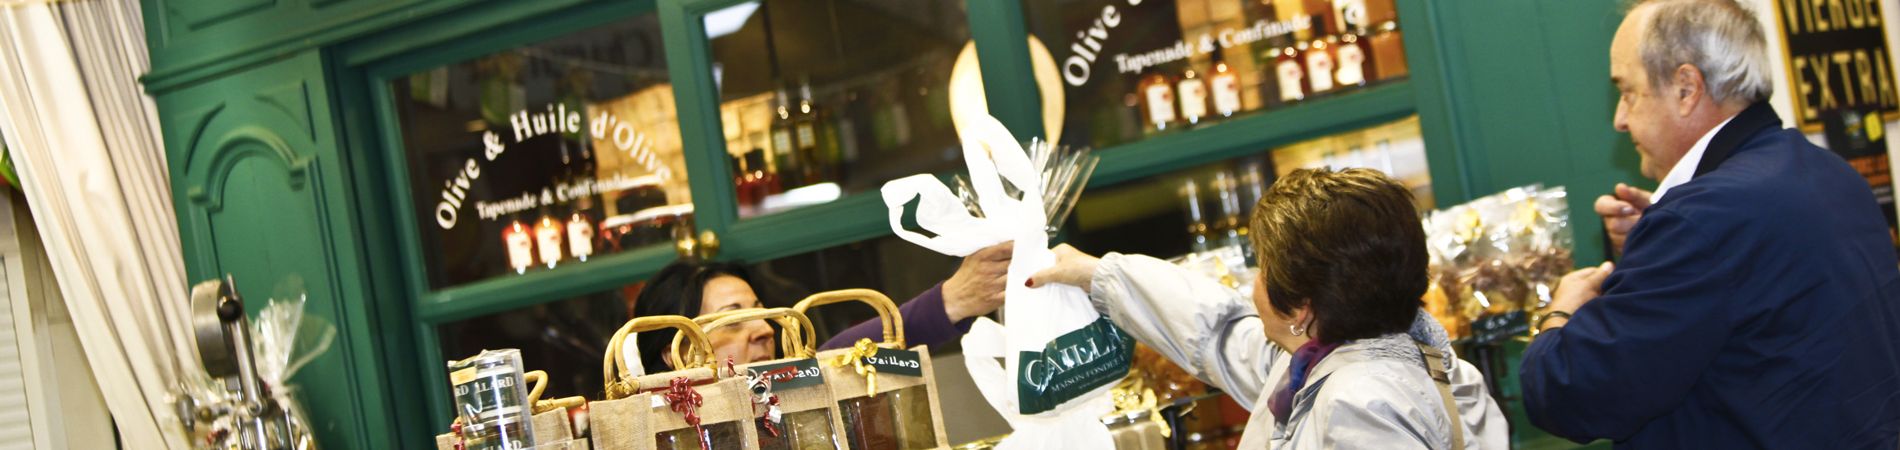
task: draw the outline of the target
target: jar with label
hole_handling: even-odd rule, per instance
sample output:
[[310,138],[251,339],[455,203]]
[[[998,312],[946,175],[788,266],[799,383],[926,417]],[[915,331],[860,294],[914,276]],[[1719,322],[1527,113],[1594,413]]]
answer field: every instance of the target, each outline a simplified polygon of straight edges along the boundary
[[488,350],[464,360],[447,362],[447,370],[450,378],[454,403],[454,414],[464,421],[460,436],[464,448],[470,450],[510,450],[534,448],[536,443],[520,351],[515,349]]
[[563,257],[562,240],[563,228],[553,217],[544,211],[533,230],[539,255],[541,262],[549,268],[554,268]]
[[1317,39],[1307,43],[1302,44],[1301,52],[1306,72],[1310,93],[1316,95],[1332,91],[1335,85],[1334,74],[1336,66],[1331,47],[1322,39]]
[[1357,34],[1348,33],[1339,37],[1337,42],[1329,43],[1334,49],[1334,54],[1337,60],[1334,78],[1340,86],[1364,86],[1368,80],[1369,64],[1364,45]]
[[1215,112],[1223,117],[1230,117],[1242,109],[1241,88],[1238,74],[1224,61],[1221,51],[1212,52],[1214,64],[1209,80]]
[[1300,51],[1295,47],[1279,47],[1273,63],[1273,78],[1279,102],[1288,103],[1296,102],[1304,99],[1308,93],[1305,80],[1306,76],[1306,71],[1300,59]]
[[1152,72],[1138,84],[1137,89],[1145,129],[1151,133],[1164,131],[1175,125],[1177,120],[1173,88],[1169,77],[1158,72]]
[[585,261],[594,251],[595,226],[593,220],[586,214],[584,209],[577,208],[570,216],[566,224],[569,253],[580,261]]
[[1208,93],[1206,87],[1206,81],[1200,77],[1196,70],[1189,68],[1177,82],[1176,94],[1179,98],[1180,113],[1184,121],[1191,125],[1198,124],[1202,118],[1208,115],[1207,108]]
[[510,267],[521,273],[534,264],[535,257],[533,251],[534,239],[528,227],[518,219],[511,222],[503,231],[502,236],[504,243],[504,247],[507,251]]

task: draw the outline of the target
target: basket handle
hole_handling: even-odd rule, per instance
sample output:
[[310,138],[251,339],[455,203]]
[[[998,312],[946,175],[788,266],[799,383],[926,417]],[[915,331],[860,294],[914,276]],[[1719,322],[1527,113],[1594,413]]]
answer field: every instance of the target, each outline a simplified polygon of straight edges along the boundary
[[539,370],[535,370],[524,373],[524,381],[530,384],[531,389],[527,397],[527,402],[531,405],[538,402],[546,387],[547,381],[547,375],[545,371]]
[[[723,311],[701,316],[693,320],[700,323],[704,332],[711,333],[714,329],[759,320],[771,319],[782,328],[781,350],[785,357],[810,358],[816,354],[815,328],[807,316],[788,308],[750,308],[746,309]],[[676,336],[673,345],[677,348],[682,342],[682,338]]]
[[809,308],[849,301],[858,301],[869,305],[877,311],[881,321],[883,333],[883,343],[894,344],[896,348],[905,348],[903,321],[898,306],[888,297],[878,291],[867,289],[845,289],[818,293],[798,302],[793,309],[802,314],[809,314]]
[[701,351],[696,353],[682,353],[679,347],[673,347],[672,357],[681,364],[679,368],[711,367],[713,358],[711,346],[701,328],[690,319],[682,316],[650,316],[634,318],[622,326],[611,338],[603,360],[603,376],[609,392],[613,392],[612,386],[621,379],[615,373],[626,375],[629,371],[622,348],[626,338],[635,333],[671,327],[676,329]]

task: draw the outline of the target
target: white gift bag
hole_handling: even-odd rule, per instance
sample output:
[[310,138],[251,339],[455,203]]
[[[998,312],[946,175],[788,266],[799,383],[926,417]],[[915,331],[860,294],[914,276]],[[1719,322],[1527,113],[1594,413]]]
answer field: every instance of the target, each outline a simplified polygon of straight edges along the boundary
[[[1049,249],[1040,175],[1017,140],[994,117],[982,116],[958,129],[970,177],[983,217],[974,216],[938,179],[930,175],[916,175],[887,183],[882,190],[893,231],[905,240],[944,254],[962,257],[982,248],[1007,241],[1015,242],[1003,311],[1005,326],[981,318],[962,342],[971,375],[991,405],[1009,422],[1014,430],[997,448],[1112,448],[1110,432],[1099,419],[1114,409],[1107,391],[1125,375],[1132,360],[1132,339],[1094,310],[1085,292],[1077,287],[1051,283],[1034,289],[1023,285],[1033,274],[1054,264],[1056,255]],[[915,198],[918,202],[915,222],[933,237],[903,228],[904,207]],[[1021,197],[1008,195],[1004,182],[1016,189]]]

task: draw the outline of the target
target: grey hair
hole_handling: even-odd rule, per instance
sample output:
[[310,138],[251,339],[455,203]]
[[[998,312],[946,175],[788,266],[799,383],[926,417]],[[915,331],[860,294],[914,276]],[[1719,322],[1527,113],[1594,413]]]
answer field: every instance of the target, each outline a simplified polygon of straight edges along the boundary
[[1661,89],[1679,66],[1689,64],[1701,71],[1710,96],[1718,102],[1740,101],[1745,104],[1766,100],[1774,92],[1763,27],[1754,13],[1734,0],[1651,0],[1637,2],[1636,7],[1652,9],[1647,29],[1638,47],[1642,62],[1654,89]]

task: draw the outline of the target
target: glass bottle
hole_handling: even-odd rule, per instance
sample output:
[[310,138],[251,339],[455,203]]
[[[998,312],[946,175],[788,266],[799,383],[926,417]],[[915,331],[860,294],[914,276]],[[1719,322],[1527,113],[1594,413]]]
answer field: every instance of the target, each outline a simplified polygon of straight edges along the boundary
[[1181,185],[1179,193],[1187,212],[1188,226],[1187,231],[1189,235],[1192,253],[1202,253],[1211,250],[1210,225],[1204,206],[1202,195],[1197,183],[1191,179],[1187,179]]
[[536,241],[536,245],[541,262],[549,268],[554,268],[563,257],[562,240],[563,229],[553,216],[545,211],[537,221],[533,231]]
[[1174,95],[1172,85],[1167,76],[1157,72],[1151,72],[1148,76],[1144,77],[1137,87],[1138,95],[1142,108],[1144,123],[1149,132],[1157,132],[1166,130],[1176,122],[1177,118],[1174,103]]
[[1235,178],[1225,171],[1216,173],[1212,182],[1220,208],[1218,222],[1213,226],[1220,239],[1219,246],[1234,246],[1243,248],[1247,247],[1246,237],[1242,230],[1243,224],[1240,200],[1240,190]]
[[1274,80],[1277,87],[1278,101],[1287,103],[1296,102],[1304,99],[1308,93],[1305,80],[1306,76],[1306,71],[1300,59],[1299,49],[1290,46],[1278,48],[1278,55],[1274,61]]
[[1207,110],[1208,93],[1205,80],[1201,78],[1197,71],[1190,67],[1177,82],[1176,94],[1179,98],[1179,111],[1184,121],[1190,125],[1198,124],[1201,119],[1208,115]]
[[1334,49],[1334,54],[1337,60],[1334,77],[1338,85],[1347,87],[1364,86],[1368,81],[1368,67],[1369,63],[1365,47],[1359,38],[1359,34],[1351,33],[1340,35],[1336,43],[1329,43]]
[[1324,39],[1315,39],[1309,43],[1303,44],[1300,50],[1306,71],[1306,79],[1310,88],[1310,93],[1316,95],[1331,91],[1334,87],[1335,80],[1333,76],[1336,66],[1334,58],[1330,47]]
[[761,201],[751,183],[753,176],[740,157],[729,157],[729,164],[733,177],[734,195],[742,217],[749,216],[747,209]]
[[1405,77],[1409,74],[1404,52],[1402,36],[1395,21],[1386,21],[1378,26],[1378,31],[1368,38],[1372,62],[1376,80],[1381,81]]
[[580,261],[586,261],[594,251],[595,224],[587,212],[590,197],[583,197],[573,213],[571,213],[566,223],[568,248],[571,255]]
[[839,149],[836,144],[836,132],[830,128],[829,115],[815,104],[811,87],[808,79],[800,82],[799,91],[798,110],[793,113],[796,144],[799,156],[804,165],[803,174],[808,185],[836,181],[836,170],[840,160]]
[[534,240],[527,226],[518,219],[514,219],[504,230],[502,235],[510,266],[519,273],[525,273],[526,269],[534,264],[535,259],[533,250]]
[[787,188],[794,188],[803,185],[803,165],[799,159],[794,137],[794,123],[792,113],[793,106],[787,91],[782,86],[774,94],[773,104],[775,116],[770,128],[771,142],[772,167]]
[[1213,52],[1214,64],[1213,69],[1209,77],[1212,97],[1216,113],[1224,117],[1229,117],[1238,112],[1242,108],[1240,83],[1238,74],[1229,67],[1222,56],[1222,51]]
[[1332,0],[1303,0],[1302,9],[1308,15],[1312,25],[1305,35],[1305,40],[1321,39],[1338,33],[1340,29],[1339,17],[1337,13],[1336,6]]

